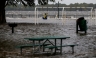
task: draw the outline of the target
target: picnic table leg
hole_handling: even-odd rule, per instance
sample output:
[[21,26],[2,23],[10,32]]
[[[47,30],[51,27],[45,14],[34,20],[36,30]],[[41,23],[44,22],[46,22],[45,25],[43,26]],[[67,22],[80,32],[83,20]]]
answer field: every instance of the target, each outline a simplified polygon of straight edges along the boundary
[[[39,53],[40,51],[40,45],[39,46]],[[41,43],[39,39],[39,44]]]
[[61,38],[60,50],[60,54],[62,54],[62,40]]
[[70,46],[72,47],[72,54],[74,54],[74,46]]
[[[31,54],[34,54],[34,50],[35,46],[34,45],[33,48],[33,53]],[[33,39],[33,44],[35,45],[35,41]]]
[[57,50],[56,45],[56,38],[55,41],[55,55],[56,53],[56,48]]
[[22,48],[20,48],[20,52],[22,56]]
[[51,43],[54,47],[54,45],[50,40],[46,40],[50,42],[48,43]]
[[[44,44],[48,41],[50,43],[54,46],[55,46],[51,41],[47,39],[43,44]],[[43,51],[44,53],[44,49],[43,47]]]
[[[47,41],[47,40],[42,44],[44,45]],[[44,53],[45,49],[43,46],[43,51]]]

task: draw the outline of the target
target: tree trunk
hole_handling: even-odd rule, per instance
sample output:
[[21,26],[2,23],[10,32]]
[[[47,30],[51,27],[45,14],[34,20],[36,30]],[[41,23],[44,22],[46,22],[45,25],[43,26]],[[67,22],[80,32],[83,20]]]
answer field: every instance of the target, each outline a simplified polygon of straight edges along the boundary
[[0,24],[6,23],[5,12],[5,0],[1,2],[0,3]]

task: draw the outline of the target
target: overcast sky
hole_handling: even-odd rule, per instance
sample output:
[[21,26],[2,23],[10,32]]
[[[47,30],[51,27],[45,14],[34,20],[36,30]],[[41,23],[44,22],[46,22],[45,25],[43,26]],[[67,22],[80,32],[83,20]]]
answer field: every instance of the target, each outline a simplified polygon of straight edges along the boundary
[[59,1],[61,3],[67,4],[67,5],[71,3],[91,3],[96,4],[96,0],[61,0],[63,1],[59,0],[56,0],[57,3]]

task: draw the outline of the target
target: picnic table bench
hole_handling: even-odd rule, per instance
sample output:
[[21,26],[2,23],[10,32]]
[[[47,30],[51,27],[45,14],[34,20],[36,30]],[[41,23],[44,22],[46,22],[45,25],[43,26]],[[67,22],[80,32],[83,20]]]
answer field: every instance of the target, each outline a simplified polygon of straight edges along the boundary
[[74,47],[79,45],[77,44],[68,44],[68,45],[56,46],[45,46],[45,48],[48,48],[52,50],[55,48],[58,50],[61,50],[59,49],[57,48],[59,47],[69,47],[67,46],[72,47],[72,55],[74,52]]
[[42,46],[46,46],[51,44],[46,44],[48,43],[41,45],[43,44],[28,44],[22,45],[18,45],[17,48],[20,48],[20,52],[22,56],[22,49],[24,48],[33,47]]

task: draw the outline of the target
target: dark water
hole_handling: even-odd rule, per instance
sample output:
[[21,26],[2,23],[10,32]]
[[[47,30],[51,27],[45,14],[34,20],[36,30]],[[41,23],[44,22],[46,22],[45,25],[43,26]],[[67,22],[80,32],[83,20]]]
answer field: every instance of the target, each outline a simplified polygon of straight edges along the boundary
[[[50,36],[48,35],[53,36],[57,35],[60,36],[69,36],[70,38],[63,41],[63,44],[77,44],[79,45],[75,47],[75,52],[74,54],[70,54],[71,50],[71,48],[69,47],[64,47],[62,53],[63,51],[63,53],[62,57],[61,55],[51,56],[48,57],[44,56],[44,58],[57,58],[55,57],[60,58],[96,58],[96,30],[95,32],[96,27],[95,25],[93,26],[88,26],[88,29],[87,34],[84,34],[84,32],[78,32],[80,33],[76,34],[76,26],[74,25],[70,25],[54,24],[41,24],[37,25],[31,24],[18,24],[18,26],[14,28],[14,32],[12,35],[11,28],[12,27],[10,27],[6,24],[2,25],[0,25],[0,50],[1,52],[6,51],[11,52],[15,51],[14,52],[18,53],[21,51],[17,48],[16,47],[16,46],[22,44],[31,43],[31,41],[25,40],[23,39],[26,37],[42,36]],[[24,58],[23,55],[22,58]],[[19,58],[21,58],[20,56]],[[25,58],[27,58],[26,56]],[[59,41],[58,42],[59,44]]]

